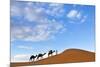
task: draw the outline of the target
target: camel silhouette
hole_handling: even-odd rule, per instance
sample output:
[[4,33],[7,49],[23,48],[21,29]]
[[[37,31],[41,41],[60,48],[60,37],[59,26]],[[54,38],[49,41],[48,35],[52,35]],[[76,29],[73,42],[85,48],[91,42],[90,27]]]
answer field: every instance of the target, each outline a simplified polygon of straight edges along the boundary
[[56,50],[52,51],[54,50],[50,50],[48,53],[48,58],[51,54],[51,57],[55,51]]
[[41,53],[37,55],[37,59],[42,58],[43,58],[43,56],[47,53],[41,54]]
[[32,61],[34,61],[37,56],[36,54],[36,56],[32,55],[31,56],[29,60],[30,61],[34,60]]

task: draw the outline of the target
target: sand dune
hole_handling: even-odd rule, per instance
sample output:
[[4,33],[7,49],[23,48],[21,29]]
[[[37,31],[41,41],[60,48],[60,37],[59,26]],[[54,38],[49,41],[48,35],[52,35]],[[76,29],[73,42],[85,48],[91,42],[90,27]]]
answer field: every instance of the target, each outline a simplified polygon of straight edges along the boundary
[[19,62],[15,63],[11,63],[11,66],[10,67],[22,66],[26,66],[37,65],[52,64],[57,64],[66,63],[70,63],[83,62],[91,62],[95,61],[95,53],[94,52],[90,52],[85,50],[77,49],[68,49],[66,50],[60,54],[46,58],[35,62],[23,62],[17,63]]

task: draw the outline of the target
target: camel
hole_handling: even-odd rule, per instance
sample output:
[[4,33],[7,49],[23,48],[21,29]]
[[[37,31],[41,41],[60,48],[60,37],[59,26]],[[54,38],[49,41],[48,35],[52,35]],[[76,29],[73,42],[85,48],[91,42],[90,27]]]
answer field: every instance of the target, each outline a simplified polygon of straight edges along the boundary
[[51,57],[55,51],[56,50],[52,51],[54,50],[50,50],[48,53],[48,58],[51,54]]
[[37,55],[37,59],[42,58],[43,58],[43,56],[47,53],[41,54],[41,53]]
[[36,54],[36,56],[32,55],[31,56],[29,60],[30,61],[34,60],[32,61],[34,61],[37,56]]

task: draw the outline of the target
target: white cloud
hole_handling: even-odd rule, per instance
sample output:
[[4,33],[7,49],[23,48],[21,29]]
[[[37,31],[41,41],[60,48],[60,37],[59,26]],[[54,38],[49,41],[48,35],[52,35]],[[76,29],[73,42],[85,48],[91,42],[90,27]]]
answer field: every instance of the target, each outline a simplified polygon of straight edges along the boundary
[[[63,8],[64,5],[63,4],[51,3],[48,4],[44,3],[38,3],[40,2],[37,3],[27,2],[25,6],[22,7],[21,5],[24,3],[16,3],[11,5],[11,14],[12,18],[14,16],[21,16],[25,18],[27,20],[31,22],[34,22],[32,21],[37,22],[38,22],[38,20],[44,19],[44,16],[45,18],[47,14],[50,16],[56,17],[60,17],[64,15],[65,11]],[[48,6],[46,9],[42,6]]]
[[[64,12],[63,6],[65,5],[61,4],[51,3],[47,5],[43,3],[36,3],[33,5],[32,3],[28,3],[28,7],[27,5],[24,9],[24,16],[26,20],[27,18],[27,20],[32,22],[33,21],[37,22],[42,19],[45,19],[43,18],[47,15],[55,17],[59,17],[63,16],[65,11]],[[46,9],[43,7],[42,8],[43,5],[48,6]],[[35,6],[34,7],[34,5],[35,5]]]
[[17,6],[13,6],[15,5],[11,6],[11,16],[20,16],[21,14],[21,9]]
[[43,19],[44,15],[43,16],[44,10],[43,8],[30,7],[25,7],[24,10],[25,10],[24,13],[24,18],[27,19],[27,20],[32,22],[33,21],[37,22],[39,20]]
[[81,18],[81,23],[85,22],[87,18],[87,16],[83,16],[82,20]]
[[50,3],[52,4],[49,4],[49,6],[54,7],[58,6],[56,7],[61,6],[62,6],[62,4],[54,3]]
[[70,13],[67,14],[67,17],[72,19],[76,17],[79,17],[80,13],[76,10],[72,10],[68,12]]
[[[23,4],[21,3],[17,3],[17,6],[16,3],[12,5],[10,6],[12,6],[11,9],[12,9],[11,12],[12,14],[11,15],[12,17],[17,16],[21,16],[25,18],[20,20],[20,22],[16,22],[16,21],[12,20],[14,22],[11,22],[11,39],[14,39],[10,41],[12,41],[18,39],[28,41],[42,41],[54,38],[56,34],[60,33],[58,32],[64,32],[61,30],[65,29],[63,24],[58,21],[55,19],[49,19],[47,16],[47,15],[52,16],[58,17],[59,16],[63,15],[64,11],[63,9],[63,5],[61,4],[51,4],[51,3],[47,5],[49,7],[47,8],[46,9],[41,6],[46,6],[46,4],[42,3],[35,3],[27,2],[25,6],[21,7],[19,6]],[[35,24],[36,25],[31,25],[31,24]],[[23,21],[24,19],[25,19],[25,21]],[[26,21],[27,19],[27,22],[24,22]],[[26,24],[28,25],[23,25]],[[15,25],[15,21],[16,23]]]
[[15,27],[11,28],[11,34],[12,40],[14,38],[15,39],[19,39],[27,41],[42,41],[50,39],[54,37],[55,35],[56,34],[60,32],[64,29],[64,25],[60,23],[59,23],[55,20],[49,20],[45,19],[47,20],[43,20],[40,22],[46,22],[42,24],[38,24],[33,27],[29,26],[25,26]]
[[21,46],[17,46],[17,48],[28,50],[32,50],[33,48],[29,46],[25,46],[24,44],[24,46],[20,45]]
[[63,7],[65,6],[63,4],[51,3],[50,3],[46,11],[47,14],[51,16],[58,17],[60,17],[64,15],[65,11]]
[[12,57],[11,58],[11,62],[24,62],[29,61],[30,55],[28,54],[18,54]]
[[21,54],[23,55],[15,55],[14,58],[23,58],[29,56],[27,55]]
[[82,11],[74,10],[73,9],[71,10],[66,14],[68,15],[66,15],[69,20],[70,23],[81,23],[85,22],[85,21],[87,17],[87,16],[82,13]]
[[82,15],[81,11],[80,13],[79,11],[78,14],[76,16],[77,19],[81,19]]

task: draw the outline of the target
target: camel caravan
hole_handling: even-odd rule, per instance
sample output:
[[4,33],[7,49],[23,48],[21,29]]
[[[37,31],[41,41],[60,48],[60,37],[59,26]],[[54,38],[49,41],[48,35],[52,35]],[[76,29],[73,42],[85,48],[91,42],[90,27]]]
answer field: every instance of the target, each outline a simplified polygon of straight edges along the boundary
[[[44,54],[40,53],[37,55],[31,55],[30,59],[28,60],[31,61],[39,60],[43,59],[43,56],[47,54],[46,53],[42,53]],[[47,53],[48,55],[48,57],[53,56],[53,53],[56,53],[57,56],[57,50],[51,50]]]

